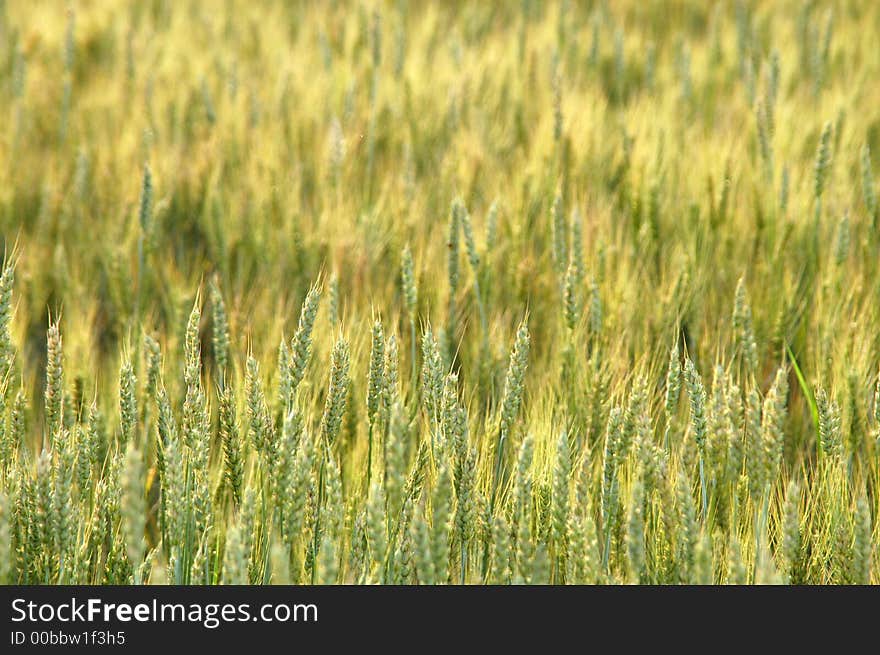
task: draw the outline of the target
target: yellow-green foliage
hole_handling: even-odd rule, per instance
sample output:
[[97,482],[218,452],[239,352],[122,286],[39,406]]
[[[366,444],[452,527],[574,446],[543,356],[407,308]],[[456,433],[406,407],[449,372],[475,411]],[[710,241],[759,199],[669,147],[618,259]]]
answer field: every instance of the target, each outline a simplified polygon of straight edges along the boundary
[[0,226],[5,247],[0,287],[0,582],[337,583],[876,583],[880,401],[880,238],[872,153],[880,153],[879,6],[872,2],[651,1],[591,2],[256,2],[11,0],[0,5]]

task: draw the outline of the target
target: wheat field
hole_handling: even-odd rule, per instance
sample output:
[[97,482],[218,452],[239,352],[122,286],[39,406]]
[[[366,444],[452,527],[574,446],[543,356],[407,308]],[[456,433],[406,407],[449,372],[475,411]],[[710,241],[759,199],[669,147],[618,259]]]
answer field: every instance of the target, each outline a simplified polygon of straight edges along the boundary
[[866,1],[380,2],[6,0],[0,10],[0,225],[4,242],[0,297],[0,583],[25,584],[867,584],[880,581],[877,517],[880,510],[880,220],[873,163],[880,150],[880,5]]

